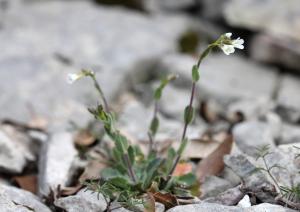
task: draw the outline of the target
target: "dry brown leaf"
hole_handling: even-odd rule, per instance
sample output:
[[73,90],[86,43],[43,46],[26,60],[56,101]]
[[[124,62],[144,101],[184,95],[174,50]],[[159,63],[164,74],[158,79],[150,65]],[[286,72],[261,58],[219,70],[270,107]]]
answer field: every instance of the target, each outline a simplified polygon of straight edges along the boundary
[[233,139],[232,135],[227,135],[224,141],[220,144],[218,148],[214,151],[207,157],[201,161],[200,162],[197,167],[196,174],[200,182],[203,182],[206,176],[219,174],[224,168],[224,165],[223,156],[230,153],[232,148],[233,140]]
[[86,130],[81,130],[83,131],[79,131],[76,135],[74,140],[75,144],[82,147],[86,147],[91,145],[95,143],[96,139],[90,132]]
[[177,165],[173,173],[173,176],[180,176],[185,175],[192,172],[193,167],[191,163],[181,163],[177,164]]
[[85,169],[82,175],[80,176],[79,181],[82,182],[89,179],[98,179],[100,178],[100,174],[101,170],[107,167],[107,163],[106,165],[104,162],[97,160],[91,160],[85,168]]
[[151,194],[153,193],[147,192],[147,195],[145,199],[144,212],[155,212],[155,199],[153,195]]
[[25,176],[18,176],[13,178],[14,181],[23,189],[31,192],[35,194],[36,194],[37,190],[37,176],[35,175],[27,175]]
[[71,187],[65,187],[62,189],[60,194],[62,195],[60,196],[68,196],[76,194],[83,186],[82,184],[78,184],[78,185]]
[[153,196],[155,200],[155,201],[159,202],[165,205],[166,209],[169,209],[178,205],[178,203],[177,198],[173,195],[169,193],[164,194],[159,192],[155,192],[154,194],[153,192]]

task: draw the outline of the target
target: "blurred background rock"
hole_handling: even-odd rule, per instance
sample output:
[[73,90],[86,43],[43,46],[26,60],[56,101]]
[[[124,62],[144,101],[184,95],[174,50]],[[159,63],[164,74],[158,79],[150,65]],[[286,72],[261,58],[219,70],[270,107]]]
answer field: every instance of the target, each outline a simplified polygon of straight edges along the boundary
[[90,68],[95,71],[110,101],[117,99],[125,88],[136,88],[136,84],[146,82],[167,72],[182,69],[184,77],[178,82],[179,86],[186,87],[184,81],[188,79],[189,70],[191,65],[203,46],[217,38],[220,34],[230,31],[246,40],[246,47],[244,51],[239,51],[237,56],[230,58],[221,55],[207,63],[207,70],[203,71],[203,78],[200,86],[202,90],[202,99],[213,99],[227,107],[234,102],[250,99],[265,98],[267,102],[274,102],[274,108],[287,122],[299,123],[300,113],[300,97],[297,93],[300,89],[300,81],[296,75],[300,73],[300,3],[296,0],[136,0],[0,0],[0,118],[10,118],[26,122],[30,121],[36,115],[44,117],[48,120],[50,129],[66,128],[70,120],[84,124],[89,120],[86,106],[94,104],[97,100],[92,88],[86,81],[80,82],[71,87],[65,83],[65,77],[68,72],[75,72],[83,68]]

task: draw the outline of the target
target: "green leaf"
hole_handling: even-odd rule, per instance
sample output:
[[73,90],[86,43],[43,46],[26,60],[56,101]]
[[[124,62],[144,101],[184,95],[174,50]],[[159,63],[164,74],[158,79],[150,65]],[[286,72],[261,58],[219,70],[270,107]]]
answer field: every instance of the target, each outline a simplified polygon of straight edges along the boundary
[[164,160],[163,160],[160,158],[156,158],[152,160],[148,165],[146,169],[145,175],[143,183],[143,188],[146,189],[148,188],[153,180],[154,176],[155,178],[155,173],[156,173],[158,169],[161,165]]
[[176,154],[176,153],[175,149],[171,147],[171,148],[168,149],[167,158],[165,164],[165,169],[164,167],[165,175],[168,175],[173,165]]
[[134,164],[135,162],[135,158],[136,154],[135,153],[135,149],[131,146],[129,146],[128,151],[129,161],[130,159],[131,164]]
[[109,179],[122,176],[122,175],[118,170],[111,168],[104,168],[101,172],[101,177],[105,179],[105,180],[109,180]]
[[128,146],[128,142],[126,137],[122,135],[118,132],[116,133],[115,133],[111,136],[114,138],[112,138],[115,142],[116,147],[118,150],[119,151],[123,154],[125,154],[127,152]]
[[162,88],[160,87],[156,89],[154,93],[154,98],[155,100],[159,100],[161,98],[162,94]]
[[191,173],[185,175],[183,175],[179,177],[178,176],[178,181],[179,183],[185,185],[183,186],[189,187],[193,185],[197,182],[197,179],[195,175]]
[[185,123],[189,124],[190,123],[192,122],[194,115],[194,108],[191,106],[187,106],[184,111],[184,117]]
[[128,180],[126,178],[122,177],[116,177],[109,179],[107,182],[117,187],[125,190],[126,189],[130,189],[130,184]]
[[185,139],[183,140],[182,141],[179,148],[177,152],[177,154],[181,156],[187,144],[188,140],[187,138],[183,138]]
[[121,161],[122,159],[122,154],[116,147],[112,149],[112,155],[114,160],[117,161]]
[[156,135],[157,131],[159,127],[159,119],[156,117],[154,117],[151,122],[150,129],[153,136]]
[[197,82],[200,78],[199,70],[197,66],[198,65],[194,65],[192,69],[192,76],[193,82]]

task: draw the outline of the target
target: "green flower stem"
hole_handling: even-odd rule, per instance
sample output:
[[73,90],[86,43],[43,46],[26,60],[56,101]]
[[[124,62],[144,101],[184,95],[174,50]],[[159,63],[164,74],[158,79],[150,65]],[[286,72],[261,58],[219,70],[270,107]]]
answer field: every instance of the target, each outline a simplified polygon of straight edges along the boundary
[[[203,60],[210,52],[214,47],[218,46],[217,42],[214,43],[208,46],[200,56],[196,66],[196,67],[199,71],[200,65]],[[198,81],[193,80],[191,91],[191,94],[188,108],[189,108],[188,114],[192,112],[192,107],[194,99],[196,87],[196,82]],[[169,172],[167,181],[169,181],[177,165],[180,160],[181,156],[181,154],[178,154],[178,151],[173,165]],[[183,130],[183,134],[182,134],[180,146],[182,146],[186,138],[186,133],[188,128],[189,122],[185,121],[184,127]]]
[[129,157],[127,153],[126,152],[123,156],[125,162],[126,162],[128,170],[128,174],[134,183],[138,183],[137,182],[134,172],[132,168],[132,165],[130,161]]
[[[153,151],[154,147],[154,139],[155,135],[149,130],[148,134],[149,140],[149,147],[148,154],[149,154]],[[153,120],[157,117],[158,111],[158,102],[159,101],[155,100],[154,107],[154,111],[152,120]]]
[[94,83],[94,85],[99,94],[101,99],[102,99],[104,106],[105,113],[106,112],[110,111],[109,110],[108,104],[104,94],[97,80],[96,79],[95,74],[89,72],[87,75],[91,77]]

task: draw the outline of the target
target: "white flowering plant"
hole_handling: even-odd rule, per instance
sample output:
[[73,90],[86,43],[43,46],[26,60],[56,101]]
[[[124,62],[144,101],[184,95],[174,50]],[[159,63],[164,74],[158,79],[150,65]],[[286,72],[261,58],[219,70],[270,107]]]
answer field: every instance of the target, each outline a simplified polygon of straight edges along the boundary
[[208,56],[212,49],[219,48],[227,55],[233,53],[236,48],[243,49],[244,40],[239,38],[235,39],[231,39],[232,33],[227,33],[220,36],[220,38],[208,46],[200,56],[198,61],[192,68],[191,79],[192,77],[192,85],[189,103],[184,110],[184,126],[179,148],[176,150],[170,147],[166,157],[162,156],[152,147],[155,140],[155,135],[159,127],[158,110],[158,102],[162,96],[163,90],[168,84],[178,77],[174,75],[170,75],[163,79],[154,93],[155,106],[152,120],[149,124],[148,137],[149,135],[149,150],[147,155],[142,152],[139,146],[130,145],[129,139],[120,132],[116,126],[116,116],[110,109],[100,86],[96,79],[94,71],[84,70],[76,74],[68,74],[68,82],[72,83],[84,77],[89,77],[93,80],[95,87],[100,95],[102,103],[96,107],[88,109],[96,120],[100,121],[103,125],[105,133],[109,136],[114,143],[114,147],[107,152],[107,157],[111,165],[101,171],[101,178],[97,180],[88,181],[84,183],[87,187],[102,194],[108,202],[119,202],[122,206],[136,210],[136,204],[144,204],[145,208],[149,207],[149,201],[156,201],[164,203],[167,209],[180,204],[180,198],[189,199],[199,195],[199,183],[195,175],[191,173],[180,176],[173,175],[175,169],[181,159],[182,154],[188,144],[188,139],[186,135],[187,129],[194,116],[194,112],[193,103],[196,90],[196,84],[200,78],[199,68],[204,58]]

